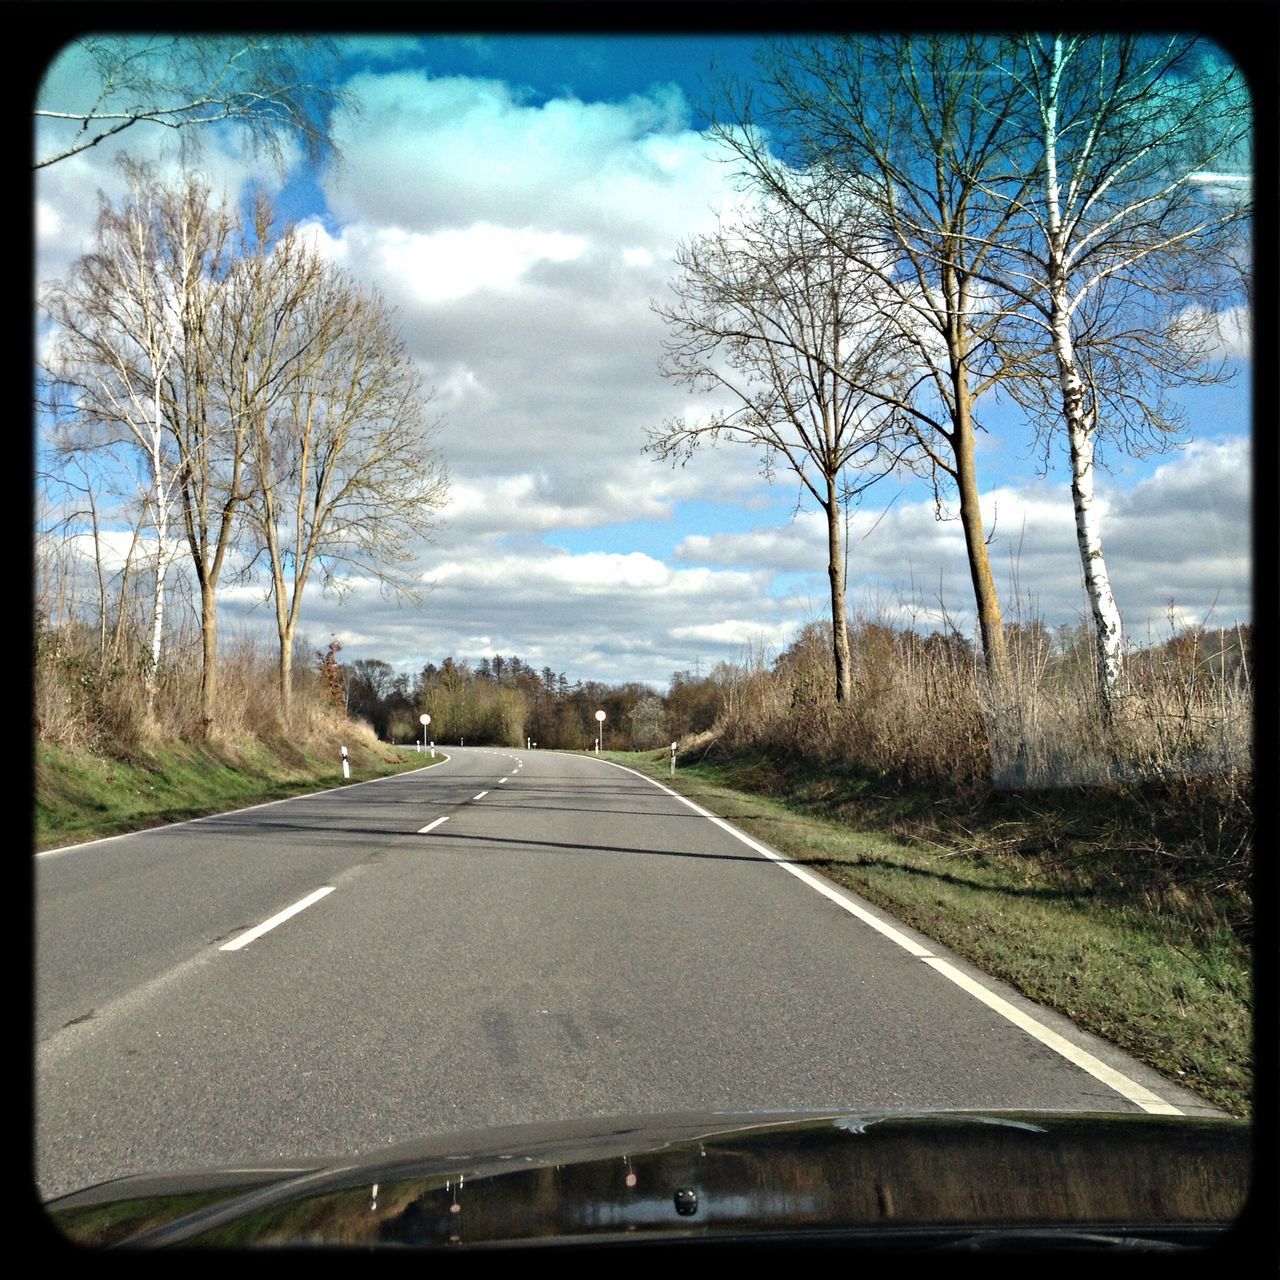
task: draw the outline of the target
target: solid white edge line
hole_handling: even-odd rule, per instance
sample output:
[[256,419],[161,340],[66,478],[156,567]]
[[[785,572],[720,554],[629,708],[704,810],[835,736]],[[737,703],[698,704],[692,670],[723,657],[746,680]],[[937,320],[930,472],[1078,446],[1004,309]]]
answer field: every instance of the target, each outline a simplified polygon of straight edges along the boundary
[[315,891],[269,919],[243,933],[237,938],[219,948],[223,951],[234,951],[242,948],[308,907],[333,891],[333,886],[325,886]]
[[931,956],[924,958],[926,963],[997,1013],[1146,1111],[1153,1114],[1179,1115],[1183,1114],[1177,1107],[1163,1101],[1153,1093],[1037,1021],[1025,1012],[1012,1005],[944,960]]
[[[287,803],[296,800],[331,794],[388,781],[432,767],[429,763],[416,768],[338,787],[309,792],[212,814],[207,814],[200,817],[100,838],[33,852],[34,857],[48,857],[111,842],[123,840],[133,836],[162,831],[186,825],[192,825],[258,809]],[[440,763],[447,763],[452,758],[441,750],[436,753],[441,757]]]
[[448,814],[436,819],[422,828],[418,830],[418,834],[424,834],[429,832],[448,820]]
[[613,761],[598,761],[616,767],[650,783],[717,825],[738,840],[799,879],[904,949],[1014,1025],[1150,1114],[1183,1115],[1182,1111],[1052,1030],[1035,1018],[1006,1001],[946,961],[935,956],[927,949],[854,903],[835,886],[823,881],[734,827],[725,820],[652,778]]

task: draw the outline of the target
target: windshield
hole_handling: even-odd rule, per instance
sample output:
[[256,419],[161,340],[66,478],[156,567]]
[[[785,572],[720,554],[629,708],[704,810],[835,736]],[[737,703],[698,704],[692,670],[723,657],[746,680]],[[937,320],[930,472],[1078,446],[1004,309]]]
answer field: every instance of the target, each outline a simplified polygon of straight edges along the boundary
[[[76,31],[51,54],[34,100],[35,1184],[45,1202],[111,1178],[197,1170],[304,1171],[448,1136],[461,1158],[493,1128],[696,1115],[681,1142],[718,1132],[713,1116],[824,1114],[842,1133],[954,1147],[956,1187],[1047,1113],[1161,1118],[1199,1152],[1198,1121],[1253,1118],[1253,630],[1250,546],[1256,83],[1249,57],[1220,32],[1217,30],[742,33]],[[457,1178],[432,1164],[395,1212],[431,1185],[440,1232],[459,1242]],[[641,1164],[638,1141],[615,1207],[572,1219],[625,1230],[629,1189],[677,1165]],[[953,1211],[890,1189],[864,1202],[888,1222]],[[979,1124],[873,1130],[884,1116],[986,1115]],[[691,1172],[673,1211],[691,1219],[717,1203]],[[1134,1203],[1148,1218],[1196,1216],[1173,1191]],[[636,1190],[637,1224],[667,1213],[666,1183]],[[895,1150],[893,1187],[934,1167]],[[1005,1222],[998,1185],[964,1212]]]

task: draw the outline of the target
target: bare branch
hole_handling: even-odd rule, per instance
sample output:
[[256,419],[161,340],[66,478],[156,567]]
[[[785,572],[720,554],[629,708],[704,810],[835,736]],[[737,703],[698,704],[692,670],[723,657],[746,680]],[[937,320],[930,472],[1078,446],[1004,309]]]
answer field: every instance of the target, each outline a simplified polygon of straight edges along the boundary
[[[303,36],[152,36],[90,36],[77,41],[64,57],[75,59],[74,93],[83,100],[41,100],[33,114],[50,138],[50,149],[32,168],[45,168],[98,145],[141,123],[182,131],[187,151],[199,146],[200,126],[229,124],[245,135],[253,152],[280,164],[287,141],[300,145],[312,165],[336,157],[330,122],[336,109],[355,109],[354,97],[335,83],[337,47],[333,41]],[[64,82],[55,76],[51,82],[60,89]]]

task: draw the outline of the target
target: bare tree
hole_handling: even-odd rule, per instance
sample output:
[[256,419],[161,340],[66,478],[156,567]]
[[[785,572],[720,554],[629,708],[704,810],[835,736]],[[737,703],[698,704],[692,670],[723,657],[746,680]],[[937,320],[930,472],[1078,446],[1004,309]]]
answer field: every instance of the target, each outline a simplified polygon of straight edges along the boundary
[[253,150],[279,163],[287,141],[300,145],[313,165],[334,153],[330,116],[337,107],[354,107],[350,93],[333,83],[337,46],[332,40],[299,36],[238,35],[228,36],[94,35],[77,40],[63,56],[72,59],[74,76],[47,75],[34,115],[47,139],[47,152],[32,165],[36,170],[64,160],[144,123],[182,132],[187,151],[198,145],[199,131],[192,126],[228,124],[246,135]]
[[[294,301],[280,316],[289,366],[278,397],[252,417],[249,446],[252,471],[247,512],[269,572],[279,643],[279,692],[282,715],[288,720],[291,706],[293,644],[307,586],[317,572],[325,588],[342,594],[352,573],[377,581],[384,588],[412,601],[419,597],[412,573],[414,540],[428,536],[448,493],[447,472],[431,445],[437,425],[424,415],[429,401],[384,303],[325,262],[294,233],[288,233],[276,250],[297,264],[284,282]],[[300,296],[292,287],[300,279],[311,283]]]
[[[652,305],[671,329],[662,372],[695,388],[720,392],[728,406],[695,423],[677,418],[650,432],[649,450],[661,458],[685,461],[703,441],[743,443],[760,452],[762,472],[771,480],[779,466],[796,477],[825,515],[837,701],[847,701],[852,686],[845,602],[846,580],[843,516],[851,500],[891,471],[901,460],[907,446],[896,434],[900,415],[886,403],[902,399],[904,345],[883,307],[868,305],[868,274],[814,224],[856,236],[857,207],[825,200],[822,209],[796,209],[766,195],[741,220],[685,243],[676,254],[680,274],[672,283],[676,303]],[[868,384],[882,389],[878,400],[860,392]]]
[[[270,206],[260,198],[248,226],[209,207],[207,190],[190,179],[183,190],[169,193],[168,248],[170,258],[195,257],[204,270],[172,270],[173,279],[182,281],[181,321],[184,341],[174,377],[166,380],[166,407],[178,458],[183,527],[198,588],[202,650],[201,715],[206,733],[214,729],[217,704],[217,595],[220,580],[232,551],[250,481],[250,447],[254,426],[285,396],[289,379],[306,352],[290,338],[293,307],[316,285],[320,270],[313,258],[301,253],[294,237],[278,245]],[[233,238],[239,256],[226,259]]]
[[[1011,300],[993,281],[992,263],[1017,215],[1020,192],[1029,180],[1006,174],[1005,127],[1017,105],[1019,89],[1010,79],[991,73],[1005,41],[984,36],[856,36],[777,45],[762,66],[763,101],[730,86],[723,95],[726,112],[713,131],[739,161],[744,179],[801,212],[826,207],[811,197],[815,186],[856,202],[879,227],[878,235],[848,239],[839,225],[825,229],[835,245],[868,275],[870,290],[914,352],[919,375],[909,396],[871,380],[850,387],[901,413],[931,466],[935,481],[955,487],[988,674],[1002,685],[1007,667],[1000,605],[990,566],[977,472],[978,401],[1006,380],[1025,374],[996,343]],[[786,163],[770,150],[769,138],[788,155]]]
[[171,187],[150,179],[158,221],[155,274],[172,311],[172,322],[180,336],[176,355],[161,380],[162,402],[174,458],[181,524],[196,578],[202,653],[201,684],[201,718],[206,734],[213,729],[217,694],[216,593],[236,515],[245,448],[243,426],[229,415],[226,403],[217,396],[217,372],[225,358],[220,339],[226,324],[218,319],[224,303],[223,279],[238,224],[224,202],[214,203],[209,188],[190,175]]
[[1122,620],[1108,574],[1095,495],[1097,444],[1105,439],[1132,453],[1163,446],[1184,420],[1164,394],[1171,385],[1218,380],[1224,370],[1212,359],[1219,340],[1216,309],[1223,299],[1237,298],[1242,277],[1238,228],[1249,212],[1248,146],[1251,119],[1243,77],[1195,39],[1059,35],[1023,38],[1003,71],[1025,96],[1025,132],[1010,134],[1008,149],[1014,167],[1033,180],[1017,202],[1021,255],[1006,279],[1025,304],[1022,342],[1052,355],[1053,382],[1014,382],[1009,390],[1050,431],[1056,426],[1066,438],[1079,552],[1094,621],[1103,710],[1110,716],[1123,694]]
[[166,577],[173,555],[171,527],[180,471],[165,413],[164,378],[171,376],[181,348],[182,334],[171,288],[155,269],[162,252],[161,194],[144,169],[125,162],[131,194],[119,211],[101,199],[94,249],[79,260],[67,281],[52,286],[43,298],[47,313],[57,326],[48,372],[54,386],[57,406],[68,420],[102,441],[129,441],[141,460],[154,539],[155,582],[150,621],[150,662],[144,681],[149,704],[154,697],[164,634]]

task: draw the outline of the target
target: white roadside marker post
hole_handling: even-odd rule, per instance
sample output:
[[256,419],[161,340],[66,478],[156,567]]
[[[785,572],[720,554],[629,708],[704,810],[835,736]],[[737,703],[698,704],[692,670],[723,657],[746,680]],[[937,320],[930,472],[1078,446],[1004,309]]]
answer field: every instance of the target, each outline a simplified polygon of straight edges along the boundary
[[350,779],[350,770],[348,753],[348,749],[344,744],[341,748],[342,767],[344,779]]

